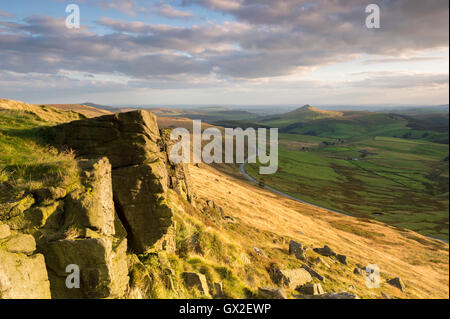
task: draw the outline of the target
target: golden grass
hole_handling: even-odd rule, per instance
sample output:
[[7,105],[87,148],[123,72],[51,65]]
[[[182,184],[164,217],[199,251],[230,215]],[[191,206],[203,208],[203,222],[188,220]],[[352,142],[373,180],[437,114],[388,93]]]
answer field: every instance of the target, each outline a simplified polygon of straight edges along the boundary
[[105,110],[85,105],[75,104],[48,104],[48,106],[64,111],[73,111],[81,114],[88,118],[91,118],[100,116],[113,114],[113,113],[107,110]]
[[[190,170],[195,190],[201,199],[210,199],[223,208],[226,214],[236,219],[238,227],[242,228],[242,235],[225,231],[221,235],[231,237],[232,241],[250,249],[254,246],[262,247],[266,250],[273,251],[273,258],[284,258],[276,251],[287,250],[287,240],[275,244],[276,239],[262,234],[272,233],[282,238],[292,238],[310,247],[321,247],[326,244],[337,252],[348,256],[351,266],[347,268],[336,263],[329,269],[321,270],[329,280],[323,287],[327,289],[344,289],[350,285],[355,286],[358,295],[364,298],[381,298],[381,290],[396,298],[449,298],[449,263],[448,244],[431,239],[411,231],[398,229],[373,220],[363,220],[338,214],[287,199],[245,182],[219,172],[213,168],[202,164],[201,169],[191,165]],[[384,283],[380,289],[367,289],[363,279],[352,274],[353,268],[358,263],[363,265],[378,264],[383,280],[401,276],[408,288],[406,294]]]
[[30,114],[33,114],[41,120],[46,122],[49,124],[53,124],[76,120],[81,118],[80,114],[72,111],[65,111],[61,110],[51,107],[43,105],[40,106],[36,105],[28,104],[23,102],[11,100],[4,99],[0,99],[0,109],[10,110],[17,111],[23,111]]

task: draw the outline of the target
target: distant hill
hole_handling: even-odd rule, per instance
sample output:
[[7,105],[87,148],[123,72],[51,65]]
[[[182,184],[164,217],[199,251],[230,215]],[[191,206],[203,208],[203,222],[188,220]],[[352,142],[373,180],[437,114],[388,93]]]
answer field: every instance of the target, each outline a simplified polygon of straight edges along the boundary
[[90,102],[86,102],[84,103],[79,103],[82,105],[89,106],[98,109],[106,110],[114,113],[119,111],[119,109],[111,106],[107,106],[94,103]]
[[[306,105],[293,111],[275,116],[263,117],[258,118],[251,121],[254,125],[258,124],[266,126],[275,127],[279,128],[281,133],[285,133],[305,135],[333,138],[347,138],[365,136],[379,136],[420,139],[438,143],[447,144],[449,139],[448,113],[442,112],[440,113],[431,112],[427,114],[423,108],[421,112],[406,114],[401,114],[390,112],[344,111],[334,111],[324,110],[308,105]],[[233,123],[226,123],[235,127],[248,126],[248,124],[238,120]],[[438,109],[444,112],[447,106],[443,106]],[[437,108],[432,108],[434,112]]]
[[342,117],[345,113],[338,111],[332,111],[322,110],[318,108],[308,105],[306,105],[293,111],[287,113],[282,116],[282,118],[296,119],[296,120],[304,122],[325,118],[329,118]]
[[315,107],[308,105],[302,107],[294,110],[290,112],[278,115],[266,117],[260,120],[262,123],[273,126],[284,126],[295,123],[304,123],[316,120],[330,118],[338,118],[344,116],[344,113],[339,111],[332,111],[322,110]]
[[49,106],[65,111],[72,111],[77,112],[84,115],[84,116],[89,118],[96,117],[110,114],[114,113],[105,109],[97,108],[92,106],[81,104],[50,104],[47,106]]

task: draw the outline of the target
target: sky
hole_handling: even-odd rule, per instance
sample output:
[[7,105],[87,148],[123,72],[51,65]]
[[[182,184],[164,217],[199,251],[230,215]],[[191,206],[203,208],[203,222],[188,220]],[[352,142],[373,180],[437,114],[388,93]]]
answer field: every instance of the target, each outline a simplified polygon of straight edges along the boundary
[[[92,102],[107,105],[277,105],[430,105],[449,104],[449,0],[315,0],[170,0],[166,1],[122,0],[0,0],[0,97],[34,103],[73,103]],[[366,28],[366,6],[373,3],[380,7],[380,28]],[[80,29],[66,27],[66,7],[71,3],[80,7]]]

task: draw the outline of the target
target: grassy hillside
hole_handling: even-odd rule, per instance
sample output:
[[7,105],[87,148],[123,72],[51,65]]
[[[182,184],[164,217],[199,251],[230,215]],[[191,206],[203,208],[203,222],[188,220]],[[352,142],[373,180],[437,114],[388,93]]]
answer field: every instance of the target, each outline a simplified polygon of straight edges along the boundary
[[60,110],[67,111],[73,111],[83,115],[84,116],[89,118],[94,117],[102,116],[103,115],[112,114],[112,112],[108,110],[96,108],[92,106],[88,105],[80,104],[51,104],[47,106],[49,106]]
[[[205,166],[198,167],[192,166],[190,169],[194,185],[200,199],[212,200],[223,209],[225,214],[233,218],[234,222],[229,222],[218,220],[210,214],[192,212],[193,218],[208,226],[207,230],[218,235],[223,242],[231,244],[234,249],[244,255],[234,262],[235,253],[230,254],[232,266],[228,266],[234,276],[251,290],[265,281],[270,283],[264,271],[272,262],[288,268],[300,267],[301,262],[289,256],[287,250],[289,240],[294,239],[309,247],[318,247],[326,244],[349,257],[350,265],[346,267],[332,259],[325,258],[328,268],[324,263],[319,266],[318,271],[326,278],[322,285],[326,291],[353,291],[363,298],[380,298],[382,291],[395,298],[425,298],[429,296],[448,298],[448,244],[433,240],[411,231],[398,229],[374,220],[344,216],[287,199],[227,174],[220,173],[215,169]],[[377,289],[366,289],[364,278],[353,274],[353,266],[358,263],[364,264],[375,263],[381,268],[382,285]],[[386,284],[385,280],[395,274],[403,278],[410,287],[406,293],[402,293]],[[255,253],[254,246],[263,251],[264,257]],[[311,250],[307,253],[314,259],[315,253]],[[214,249],[210,249],[208,253],[213,253]],[[247,263],[241,262],[248,259]]]
[[8,200],[29,191],[47,186],[61,186],[65,188],[74,187],[78,182],[78,169],[73,154],[60,152],[50,145],[51,140],[45,127],[82,118],[84,116],[71,111],[67,112],[44,106],[36,106],[16,101],[0,100],[0,181],[1,191],[0,202]]

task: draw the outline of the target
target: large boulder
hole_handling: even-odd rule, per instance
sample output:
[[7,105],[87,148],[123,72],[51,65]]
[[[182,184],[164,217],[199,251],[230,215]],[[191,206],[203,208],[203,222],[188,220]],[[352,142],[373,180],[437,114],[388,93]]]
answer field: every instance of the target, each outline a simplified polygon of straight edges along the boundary
[[158,243],[169,232],[169,228],[173,225],[173,212],[171,206],[168,201],[167,190],[167,174],[164,163],[158,160],[157,162],[116,169],[113,173],[114,195],[118,212],[126,222],[127,230],[130,234],[130,244],[134,251],[142,253],[150,249]]
[[169,131],[164,131],[160,134],[155,116],[151,113],[146,111],[133,111],[77,121],[57,126],[54,130],[56,140],[60,145],[73,149],[80,158],[96,158],[105,155],[111,163],[114,199],[116,211],[128,234],[129,244],[135,252],[142,253],[163,247],[170,247],[174,245],[165,245],[172,240],[167,238],[174,228],[173,217],[174,212],[167,192],[170,187],[190,201],[192,197],[188,181],[187,167],[171,162],[168,155],[173,144],[169,137]]
[[[51,285],[52,295],[55,298],[117,298],[122,297],[128,286],[128,273],[126,251],[126,239],[119,243],[114,243],[107,238],[80,238],[72,240],[70,239],[61,240],[49,243],[45,249],[45,253]],[[65,269],[70,265],[78,265],[80,272],[80,288],[69,288],[65,285],[68,274]]]
[[278,285],[282,287],[293,289],[297,288],[298,286],[302,286],[312,281],[312,277],[309,272],[302,268],[298,269],[281,269],[276,266],[272,266],[271,270],[270,270],[273,281]]
[[33,236],[27,235],[15,234],[11,235],[8,225],[0,224],[3,234],[0,238],[0,299],[47,299],[51,297],[50,292],[50,286],[43,254],[34,254],[36,246]]
[[152,113],[145,111],[135,111],[103,116],[95,118],[80,120],[54,127],[54,135],[57,143],[64,145],[76,151],[77,155],[84,158],[97,158],[105,156],[109,159],[112,165],[113,169],[123,167],[144,163],[152,162],[160,158],[160,148],[158,144],[160,137],[159,130],[156,122],[156,118]]

